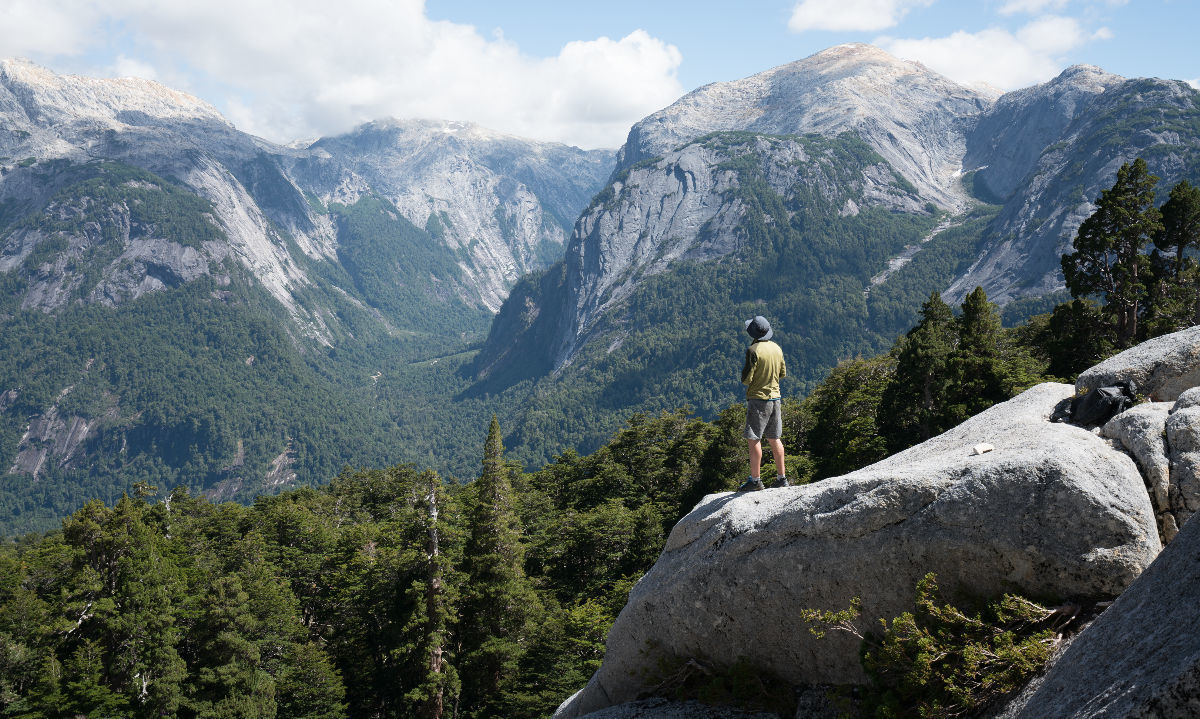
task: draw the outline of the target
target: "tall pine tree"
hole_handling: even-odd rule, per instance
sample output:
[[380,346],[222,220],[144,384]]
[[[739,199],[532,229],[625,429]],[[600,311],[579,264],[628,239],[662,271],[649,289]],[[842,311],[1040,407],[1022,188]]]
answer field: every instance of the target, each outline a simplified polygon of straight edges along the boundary
[[503,448],[498,420],[493,415],[485,444],[482,475],[474,484],[474,502],[469,520],[469,538],[464,552],[463,567],[464,581],[458,626],[461,690],[458,714],[470,718],[498,716],[495,711],[503,680],[514,676],[537,606],[537,599],[523,569],[524,552],[521,543],[521,525],[515,508],[510,471],[503,458]]
[[923,441],[943,431],[951,424],[947,416],[951,393],[951,362],[957,340],[955,320],[951,309],[935,291],[922,307],[920,321],[900,343],[894,378],[884,392],[880,402],[878,425],[892,453]]
[[952,423],[958,423],[1011,396],[1012,384],[1007,359],[1006,340],[997,308],[989,302],[982,287],[977,287],[964,300],[961,313],[957,319],[958,345],[950,363],[950,371],[954,383],[951,404],[947,419]]
[[1148,241],[1162,229],[1161,212],[1154,206],[1155,186],[1159,177],[1150,174],[1145,161],[1139,157],[1133,164],[1125,163],[1118,170],[1116,182],[1097,199],[1095,212],[1081,223],[1074,241],[1075,252],[1063,255],[1061,264],[1067,286],[1075,298],[1103,295],[1105,313],[1111,317],[1119,347],[1128,347],[1139,335],[1139,318],[1144,308],[1150,276],[1150,260],[1142,251]]
[[1162,227],[1154,236],[1155,252],[1152,259],[1154,275],[1154,289],[1148,315],[1145,336],[1150,337],[1175,331],[1200,322],[1200,268],[1194,258],[1187,256],[1187,251],[1200,249],[1200,189],[1184,180],[1171,189],[1168,201],[1161,207]]
[[422,550],[416,561],[406,560],[405,564],[413,566],[408,575],[412,580],[405,593],[407,603],[413,610],[402,630],[403,644],[401,654],[409,658],[404,669],[407,676],[405,698],[412,710],[405,715],[423,719],[441,719],[446,712],[446,703],[458,693],[458,675],[450,660],[449,641],[454,603],[446,577],[450,573],[449,559],[443,548],[447,530],[441,511],[445,501],[441,479],[435,472],[426,471],[419,474],[409,473],[411,501],[411,516],[403,520],[410,526],[402,533],[409,537],[409,548]]

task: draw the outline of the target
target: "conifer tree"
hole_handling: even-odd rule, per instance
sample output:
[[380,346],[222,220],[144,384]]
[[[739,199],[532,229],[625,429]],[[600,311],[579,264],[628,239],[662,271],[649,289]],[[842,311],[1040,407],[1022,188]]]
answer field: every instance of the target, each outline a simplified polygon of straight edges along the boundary
[[191,663],[194,667],[183,714],[201,719],[236,716],[246,719],[274,716],[276,712],[275,685],[269,674],[260,667],[262,659],[259,648],[253,640],[261,629],[258,619],[253,615],[250,598],[238,573],[218,577],[210,586],[193,638],[197,652]]
[[1115,338],[1111,327],[1106,321],[1099,306],[1094,301],[1086,299],[1075,299],[1070,302],[1058,305],[1048,317],[1032,319],[1026,330],[1031,344],[1039,347],[1049,360],[1047,371],[1051,376],[1072,382],[1078,373],[1098,363],[1113,353]]
[[805,437],[805,446],[813,458],[815,477],[819,479],[839,475],[887,457],[887,443],[881,434],[877,418],[882,397],[896,371],[896,358],[888,355],[867,359],[860,358],[839,363],[803,403],[803,411],[810,416],[810,425]]
[[960,422],[1009,397],[1012,389],[1005,348],[1005,339],[999,314],[994,305],[989,302],[982,287],[977,287],[965,299],[962,305],[962,312],[956,321],[958,332],[958,343],[950,364],[950,369],[954,384],[952,401],[948,419],[952,423]]
[[1200,322],[1200,268],[1194,258],[1186,256],[1187,250],[1200,248],[1200,189],[1184,180],[1173,187],[1167,201],[1162,207],[1162,227],[1154,236],[1155,252],[1152,258],[1154,281],[1152,304],[1147,314],[1145,336],[1150,337],[1175,331]]
[[407,606],[414,608],[402,630],[402,653],[408,657],[405,700],[412,706],[412,715],[421,719],[440,719],[444,716],[447,703],[457,695],[458,675],[450,660],[450,636],[453,602],[447,580],[449,572],[448,557],[442,547],[446,529],[441,510],[445,500],[441,480],[436,472],[427,471],[409,477],[412,500],[409,532],[410,546],[424,551],[412,554],[409,575],[414,578],[406,591]]
[[1099,295],[1104,297],[1104,312],[1111,317],[1119,347],[1128,347],[1138,336],[1140,315],[1144,308],[1150,276],[1150,260],[1142,251],[1147,242],[1162,229],[1161,212],[1153,205],[1158,177],[1150,174],[1145,161],[1139,157],[1133,164],[1126,163],[1118,170],[1116,182],[1097,199],[1095,212],[1081,223],[1074,241],[1075,252],[1063,255],[1061,264],[1067,286],[1075,298]]
[[1200,248],[1200,187],[1194,186],[1184,179],[1174,186],[1170,192],[1168,200],[1161,208],[1162,228],[1154,235],[1154,243],[1157,249],[1172,256],[1174,274],[1178,275],[1183,269],[1185,262],[1185,253],[1189,248],[1193,249]]
[[465,550],[463,564],[464,582],[458,627],[460,650],[459,673],[461,680],[461,694],[458,714],[468,717],[494,716],[493,705],[499,699],[502,680],[514,674],[537,601],[523,570],[523,549],[520,542],[521,528],[514,506],[509,469],[503,460],[503,448],[498,420],[493,415],[485,444],[482,474],[475,483],[475,498],[469,520],[469,537]]
[[101,647],[86,639],[64,665],[65,691],[64,706],[58,708],[67,716],[129,717],[128,703],[125,697],[111,689],[104,677],[104,665]]
[[890,451],[894,452],[928,439],[947,428],[947,409],[950,396],[950,364],[957,340],[955,321],[950,308],[935,291],[922,306],[920,321],[899,344],[895,376],[880,400],[878,424]]

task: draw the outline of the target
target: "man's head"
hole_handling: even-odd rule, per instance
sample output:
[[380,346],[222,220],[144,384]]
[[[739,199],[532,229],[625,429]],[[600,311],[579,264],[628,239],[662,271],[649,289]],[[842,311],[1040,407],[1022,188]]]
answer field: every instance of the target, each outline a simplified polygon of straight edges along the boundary
[[748,334],[755,340],[767,340],[771,339],[773,335],[773,331],[768,321],[763,316],[755,316],[754,318],[745,322],[745,328]]

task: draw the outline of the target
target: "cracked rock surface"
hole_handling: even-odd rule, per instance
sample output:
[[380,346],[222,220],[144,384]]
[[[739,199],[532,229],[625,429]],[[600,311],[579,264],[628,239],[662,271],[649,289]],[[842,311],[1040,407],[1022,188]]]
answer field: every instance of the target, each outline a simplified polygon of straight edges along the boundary
[[1170,452],[1170,480],[1169,493],[1170,509],[1179,527],[1200,509],[1200,387],[1195,387],[1181,394],[1166,422],[1166,437]]
[[1007,708],[1001,719],[1190,719],[1200,715],[1200,627],[1195,618],[1200,602],[1200,522],[1190,521],[1144,573],[1067,648],[1035,691]]
[[1173,511],[1170,498],[1171,484],[1171,461],[1166,440],[1166,424],[1174,403],[1167,402],[1152,403],[1138,405],[1112,418],[1100,431],[1103,436],[1119,441],[1124,448],[1132,454],[1142,472],[1159,527],[1160,539],[1164,544],[1172,540],[1177,533],[1179,524]]
[[[793,684],[862,682],[857,638],[834,631],[817,640],[796,617],[801,608],[842,609],[856,596],[862,597],[862,626],[910,609],[918,579],[931,570],[943,588],[991,596],[1010,590],[1037,597],[1109,598],[1120,594],[1158,555],[1161,545],[1148,493],[1134,460],[1101,437],[1079,427],[1047,421],[1056,404],[1074,393],[1071,385],[1047,383],[993,407],[940,436],[854,473],[808,485],[759,492],[710,494],[673,529],[661,558],[636,586],[610,633],[604,663],[585,688],[561,705],[556,718],[577,717],[636,698],[659,656],[683,657],[730,665],[744,655]],[[984,440],[996,447],[993,452],[972,456],[971,448]]]

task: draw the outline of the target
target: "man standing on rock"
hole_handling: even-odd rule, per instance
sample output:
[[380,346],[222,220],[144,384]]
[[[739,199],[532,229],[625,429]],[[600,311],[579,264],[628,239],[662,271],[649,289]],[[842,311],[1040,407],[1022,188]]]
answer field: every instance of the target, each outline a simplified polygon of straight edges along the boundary
[[737,491],[751,491],[765,489],[760,474],[762,455],[761,441],[766,438],[774,458],[777,474],[773,487],[790,486],[786,476],[784,447],[781,440],[782,430],[782,416],[779,380],[787,375],[782,349],[771,340],[773,332],[768,321],[761,315],[745,322],[745,328],[753,341],[746,351],[740,382],[746,385],[747,413],[744,435],[748,443],[750,459],[750,478],[739,487]]

